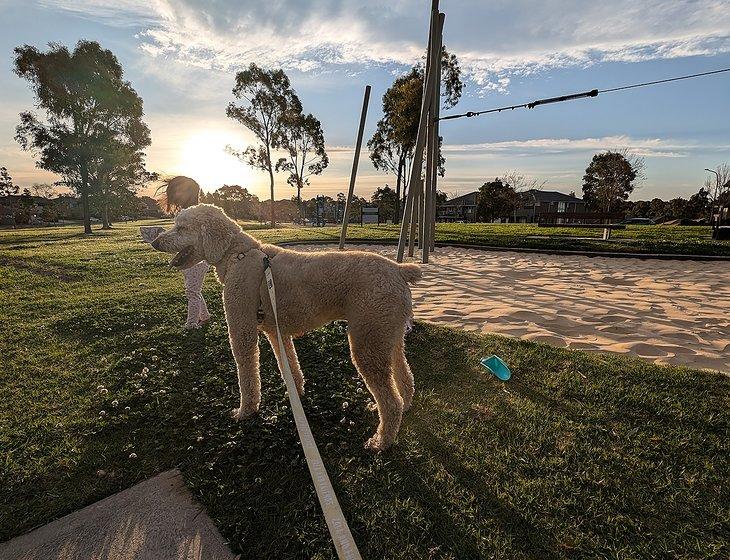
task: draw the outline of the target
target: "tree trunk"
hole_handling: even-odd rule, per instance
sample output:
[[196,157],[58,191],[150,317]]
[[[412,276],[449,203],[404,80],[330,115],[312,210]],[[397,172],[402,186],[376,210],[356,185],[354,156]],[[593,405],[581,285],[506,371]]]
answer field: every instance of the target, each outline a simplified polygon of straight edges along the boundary
[[108,201],[105,200],[103,204],[102,215],[102,229],[106,230],[107,229],[111,229],[111,225],[109,221],[109,218]]
[[297,189],[297,199],[298,211],[300,220],[303,224],[303,219],[304,217],[302,211],[301,190],[302,186],[298,184]]
[[92,232],[90,218],[90,213],[88,195],[89,186],[88,179],[88,174],[84,166],[81,171],[81,176],[82,180],[81,191],[82,206],[84,226],[84,234],[91,234]]
[[274,198],[274,179],[273,170],[270,164],[268,169],[270,178],[270,187],[271,205],[270,209],[271,215],[271,227],[274,228],[276,227],[275,203]]

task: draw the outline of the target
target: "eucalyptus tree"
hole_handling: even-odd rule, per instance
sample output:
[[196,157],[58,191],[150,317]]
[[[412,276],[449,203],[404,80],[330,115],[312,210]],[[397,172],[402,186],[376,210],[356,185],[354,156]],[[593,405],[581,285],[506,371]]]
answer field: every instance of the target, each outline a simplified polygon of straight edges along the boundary
[[241,103],[230,102],[226,110],[227,116],[239,122],[254,134],[258,141],[257,145],[249,146],[243,150],[237,150],[228,146],[227,151],[248,165],[268,173],[270,181],[271,227],[275,227],[276,221],[274,186],[274,165],[272,161],[272,152],[281,146],[283,119],[288,112],[301,112],[301,103],[291,87],[289,79],[283,70],[264,70],[252,62],[247,69],[237,73],[233,94]]
[[308,185],[311,176],[320,174],[330,164],[325,148],[325,140],[320,121],[311,114],[304,115],[301,111],[290,110],[282,118],[280,133],[280,148],[287,154],[276,162],[276,172],[283,171],[288,172],[287,183],[297,189],[297,204],[301,215],[301,189]]
[[150,144],[149,130],[142,120],[143,115],[142,100],[129,82],[124,80],[122,67],[113,52],[102,48],[96,41],[82,41],[77,43],[72,53],[59,43],[50,43],[48,52],[41,52],[37,48],[27,45],[15,48],[14,70],[16,74],[28,81],[35,96],[36,107],[45,113],[45,119],[30,111],[20,113],[20,123],[16,129],[16,138],[22,149],[31,151],[37,157],[36,166],[58,174],[63,178],[59,182],[69,187],[81,197],[85,232],[91,234],[89,198],[93,195],[92,173],[107,159],[112,143],[130,144],[138,151]]
[[[374,135],[368,142],[371,161],[377,170],[396,174],[396,192],[399,203],[404,198],[406,189],[405,178],[409,176],[415,142],[418,130],[425,72],[424,64],[417,64],[407,73],[397,78],[383,96],[382,103],[383,117],[378,121]],[[455,107],[461,97],[463,86],[458,58],[443,48],[442,55],[441,87],[444,109]],[[439,174],[443,177],[445,170],[445,161],[439,149]],[[400,211],[396,207],[395,220],[399,219]]]

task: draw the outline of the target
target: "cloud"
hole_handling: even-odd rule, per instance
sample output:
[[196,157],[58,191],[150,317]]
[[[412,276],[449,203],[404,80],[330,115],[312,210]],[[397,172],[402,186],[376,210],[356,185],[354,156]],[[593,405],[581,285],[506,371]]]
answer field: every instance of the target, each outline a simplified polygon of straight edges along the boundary
[[[428,14],[425,2],[414,0],[372,0],[366,3],[354,0],[281,1],[271,2],[248,1],[212,3],[201,0],[158,0],[150,3],[137,0],[93,0],[82,3],[66,0],[44,0],[44,4],[116,25],[137,24],[141,49],[152,56],[169,58],[191,66],[229,71],[253,62],[307,72],[323,72],[338,66],[349,72],[375,65],[394,71],[419,61],[425,47]],[[443,5],[446,12],[445,44],[460,57],[466,76],[484,91],[507,91],[511,77],[570,66],[586,66],[605,61],[631,62],[692,56],[708,56],[730,52],[730,13],[724,0],[648,0],[641,2],[627,0],[599,3],[570,0],[537,3],[526,0],[518,0],[508,3],[467,0]]]
[[444,152],[447,157],[453,159],[468,159],[477,156],[498,158],[506,155],[530,157],[538,153],[548,155],[603,151],[611,149],[616,150],[625,148],[637,156],[657,158],[672,158],[685,157],[691,153],[700,150],[708,150],[726,151],[730,149],[730,145],[701,145],[697,143],[678,140],[653,138],[637,138],[622,135],[596,138],[580,138],[576,139],[560,138],[546,138],[471,144],[445,145]]

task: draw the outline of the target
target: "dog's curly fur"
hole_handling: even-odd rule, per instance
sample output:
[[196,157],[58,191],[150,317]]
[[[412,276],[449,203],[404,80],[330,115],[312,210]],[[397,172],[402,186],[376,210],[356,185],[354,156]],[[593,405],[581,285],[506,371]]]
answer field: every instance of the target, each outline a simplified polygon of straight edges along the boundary
[[[302,394],[304,390],[304,380],[294,347],[293,338],[334,320],[346,320],[352,360],[375,400],[380,419],[377,431],[365,446],[378,451],[393,444],[400,426],[403,411],[410,407],[414,393],[414,380],[404,353],[404,331],[413,314],[409,284],[421,278],[420,268],[414,264],[399,264],[376,254],[359,251],[302,253],[262,243],[246,233],[217,206],[201,204],[179,212],[173,227],[155,240],[152,247],[167,252],[182,252],[173,259],[173,264],[184,269],[203,259],[214,266],[220,283],[224,285],[223,298],[231,345],[237,365],[240,390],[240,407],[232,412],[235,418],[242,419],[258,411],[260,400],[260,383],[258,359],[258,328],[267,335],[278,360],[280,359],[272,310],[264,278],[263,256],[269,256],[277,290],[277,310],[286,352],[298,390]],[[259,307],[264,311],[263,323],[256,321]]]

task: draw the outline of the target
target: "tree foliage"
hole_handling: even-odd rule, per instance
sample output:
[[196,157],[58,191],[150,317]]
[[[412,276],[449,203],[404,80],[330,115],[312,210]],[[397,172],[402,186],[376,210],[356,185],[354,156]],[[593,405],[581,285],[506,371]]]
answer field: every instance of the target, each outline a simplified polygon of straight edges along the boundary
[[274,165],[272,161],[272,152],[281,146],[284,116],[289,113],[296,114],[301,112],[301,103],[291,87],[289,79],[283,70],[264,70],[252,62],[249,67],[237,74],[233,94],[240,103],[230,102],[226,111],[227,116],[239,122],[254,134],[258,141],[257,145],[248,147],[243,150],[235,150],[229,146],[228,151],[245,163],[268,173],[270,178],[271,212],[271,228],[276,226],[276,212],[274,190]]
[[150,144],[149,130],[143,121],[142,101],[129,82],[123,79],[123,70],[114,54],[92,41],[79,41],[72,53],[62,44],[51,43],[47,52],[41,52],[34,47],[27,45],[15,48],[14,69],[17,75],[28,81],[35,96],[36,106],[45,113],[45,120],[31,112],[22,112],[16,131],[16,138],[22,148],[33,152],[37,158],[36,166],[61,175],[62,183],[81,196],[83,206],[85,232],[91,233],[89,201],[105,179],[102,169],[107,166],[112,154],[122,147],[137,158],[143,156],[142,150]]
[[[405,178],[409,176],[419,124],[425,74],[425,68],[423,63],[415,66],[406,74],[397,78],[383,96],[382,101],[383,117],[378,121],[375,132],[367,144],[373,166],[378,170],[397,175],[396,190],[399,201],[406,189]],[[442,76],[441,74],[443,108],[451,108],[457,104],[461,96],[463,85],[461,78],[461,70],[456,56],[442,48]],[[441,176],[445,174],[445,161],[440,149],[441,139],[439,137],[439,156],[438,169]],[[398,210],[394,220],[398,220]]]
[[377,188],[371,197],[371,202],[379,207],[379,220],[381,221],[394,220],[398,201],[397,192],[387,185]]
[[325,141],[320,121],[311,114],[305,115],[294,107],[283,115],[280,130],[280,147],[287,155],[279,159],[275,168],[277,172],[283,171],[288,173],[287,183],[297,189],[297,202],[301,206],[301,189],[308,185],[311,176],[320,174],[330,164],[325,148]]
[[634,191],[637,181],[643,178],[644,159],[639,157],[633,156],[626,150],[618,151],[608,151],[594,155],[583,177],[583,198],[590,208],[596,211],[607,213],[619,210],[624,202],[628,200],[630,194]]
[[13,183],[12,177],[10,175],[6,167],[0,167],[0,196],[4,197],[7,196],[13,196],[19,194],[19,187]]
[[509,217],[515,208],[517,197],[514,189],[510,184],[503,182],[501,178],[497,178],[493,181],[484,183],[480,188],[478,198],[476,213],[476,217],[478,221],[490,222],[494,220]]
[[237,219],[258,219],[260,212],[259,206],[260,204],[258,197],[252,194],[244,187],[237,185],[225,185],[214,191],[204,195],[202,201],[209,204],[213,204],[220,207],[231,217]]

